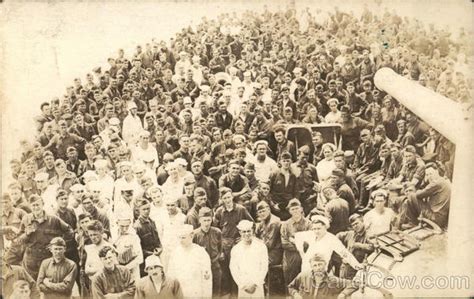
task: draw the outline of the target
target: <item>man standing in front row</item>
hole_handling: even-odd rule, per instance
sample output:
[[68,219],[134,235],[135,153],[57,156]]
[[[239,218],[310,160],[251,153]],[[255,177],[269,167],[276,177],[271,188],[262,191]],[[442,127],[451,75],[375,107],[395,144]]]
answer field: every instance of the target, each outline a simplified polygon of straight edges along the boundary
[[52,253],[52,257],[42,261],[40,268],[37,282],[39,288],[46,298],[70,298],[72,293],[72,289],[74,285],[77,273],[77,266],[74,261],[70,260],[65,257],[66,247],[66,243],[64,239],[60,237],[54,237],[49,244],[49,249]]
[[193,235],[193,242],[205,248],[210,257],[211,262],[212,280],[212,293],[213,297],[221,297],[221,289],[222,271],[220,262],[223,258],[222,247],[222,235],[221,230],[215,227],[211,226],[212,222],[212,211],[209,207],[204,207],[199,210],[199,217],[200,227],[194,230]]
[[253,222],[246,220],[241,220],[237,227],[241,236],[241,241],[234,246],[231,251],[230,265],[229,266],[232,276],[238,287],[238,294],[239,298],[260,298],[264,297],[264,291],[263,287],[268,270],[268,253],[267,248],[263,242],[254,236]]
[[92,294],[93,298],[120,298],[122,299],[133,298],[135,291],[135,282],[131,274],[129,269],[124,266],[118,265],[117,253],[113,247],[109,246],[105,246],[99,251],[99,255],[104,267],[100,272],[92,278]]

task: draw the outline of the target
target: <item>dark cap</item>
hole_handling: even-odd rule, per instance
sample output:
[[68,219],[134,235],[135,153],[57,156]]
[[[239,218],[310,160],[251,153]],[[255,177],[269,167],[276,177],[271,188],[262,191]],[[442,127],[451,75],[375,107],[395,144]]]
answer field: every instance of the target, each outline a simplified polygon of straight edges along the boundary
[[336,168],[332,170],[332,175],[338,177],[343,178],[345,176],[344,171],[338,168]]
[[205,189],[201,187],[197,187],[194,191],[194,197],[207,196]]
[[283,151],[285,152],[282,152],[281,157],[282,161],[284,159],[290,159],[291,161],[292,157],[291,155],[288,151]]
[[255,168],[255,164],[251,163],[253,162],[249,162],[245,165],[244,169],[246,169],[254,171],[256,170]]
[[295,198],[294,198],[290,200],[286,208],[289,209],[293,207],[301,207],[301,204],[299,200]]
[[206,207],[202,207],[199,211],[199,217],[212,217],[212,210],[210,208]]
[[66,243],[64,239],[60,237],[56,237],[54,238],[50,241],[49,246],[59,246],[66,247]]

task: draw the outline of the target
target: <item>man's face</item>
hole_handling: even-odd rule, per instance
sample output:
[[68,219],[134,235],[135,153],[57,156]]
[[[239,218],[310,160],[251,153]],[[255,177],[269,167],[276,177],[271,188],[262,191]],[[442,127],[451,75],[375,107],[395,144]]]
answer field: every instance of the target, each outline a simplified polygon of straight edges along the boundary
[[336,156],[338,157],[334,157],[334,162],[337,168],[342,169],[346,168],[345,167],[345,162],[344,157],[340,156]]
[[288,170],[290,168],[292,160],[291,162],[291,159],[283,159],[280,161],[282,169]]
[[283,132],[279,131],[275,133],[275,138],[278,143],[283,143],[285,139]]
[[206,206],[207,202],[207,196],[203,195],[205,196],[201,196],[195,197],[195,202],[198,206],[202,207]]
[[436,170],[432,168],[427,168],[425,171],[425,177],[426,181],[430,183],[439,176]]
[[378,209],[379,211],[384,209],[386,199],[382,196],[376,196],[373,201],[374,207],[377,211]]
[[50,248],[50,250],[54,259],[63,259],[65,254],[66,249],[64,246],[52,245]]
[[83,207],[86,212],[91,213],[93,210],[94,206],[92,200],[93,199],[87,198],[82,201],[82,203]]
[[126,234],[129,230],[130,225],[130,221],[122,221],[122,222],[118,224],[119,232],[119,234]]
[[321,238],[325,234],[327,230],[325,225],[324,224],[320,222],[316,222],[311,224],[311,229],[314,233],[317,239]]
[[266,147],[264,144],[259,144],[257,147],[256,151],[258,156],[263,157],[267,156],[266,155],[267,148]]
[[326,272],[326,262],[322,261],[316,261],[312,260],[310,263],[311,269],[315,275],[320,276],[324,276]]
[[224,194],[221,199],[224,204],[224,205],[229,206],[233,203],[233,197],[231,193],[229,192],[225,194]]
[[360,136],[361,140],[363,143],[367,143],[369,141],[370,137],[370,133],[366,132],[362,132]]
[[102,241],[103,235],[102,237],[102,232],[94,230],[88,230],[87,233],[92,243],[93,244],[98,245]]
[[194,175],[197,175],[202,173],[202,168],[203,168],[201,163],[195,163],[191,166],[191,170]]
[[289,212],[291,216],[301,216],[302,214],[302,208],[298,206],[293,206],[295,207],[290,207]]
[[38,215],[42,213],[44,205],[43,200],[38,200],[30,204],[31,210],[34,215]]
[[246,242],[250,242],[252,240],[253,236],[253,230],[251,229],[247,229],[249,230],[239,230],[239,232],[243,241]]
[[201,225],[201,227],[205,228],[209,228],[211,226],[212,222],[212,217],[201,217],[200,216],[199,221]]
[[191,234],[181,235],[179,236],[180,242],[180,244],[184,247],[189,247],[192,243],[192,232]]
[[167,210],[170,215],[172,215],[176,214],[177,210],[177,208],[176,203],[167,203],[166,206]]
[[65,193],[64,195],[62,195],[58,197],[57,196],[57,201],[58,207],[62,208],[66,208],[68,205],[68,197]]
[[271,214],[270,209],[269,207],[266,207],[262,209],[257,212],[258,219],[260,219],[260,221],[267,219],[270,215]]
[[3,197],[2,196],[1,204],[2,202],[2,206],[5,210],[9,210],[11,209],[13,205],[10,199]]
[[415,161],[416,159],[416,157],[414,153],[409,152],[405,152],[404,155],[404,159],[407,163],[411,163]]
[[354,220],[351,225],[353,229],[356,233],[361,233],[365,228],[362,218],[358,218]]
[[113,269],[117,263],[117,255],[111,250],[107,252],[106,256],[101,258],[101,260],[103,264],[106,269]]

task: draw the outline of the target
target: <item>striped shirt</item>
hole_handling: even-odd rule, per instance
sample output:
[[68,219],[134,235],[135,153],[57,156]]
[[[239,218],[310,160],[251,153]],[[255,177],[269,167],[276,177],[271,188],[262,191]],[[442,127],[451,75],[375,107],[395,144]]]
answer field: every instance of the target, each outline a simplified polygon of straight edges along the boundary
[[93,298],[104,298],[105,295],[126,292],[126,294],[120,298],[133,298],[135,291],[135,282],[129,270],[124,266],[116,265],[113,270],[105,268],[92,278],[92,290]]
[[[46,258],[41,264],[37,281],[40,290],[44,293],[46,298],[67,298],[71,296],[72,291],[77,273],[77,265],[72,261],[66,258],[61,261],[57,262],[52,258]],[[47,286],[43,283],[46,278],[51,283],[55,284],[52,286]]]

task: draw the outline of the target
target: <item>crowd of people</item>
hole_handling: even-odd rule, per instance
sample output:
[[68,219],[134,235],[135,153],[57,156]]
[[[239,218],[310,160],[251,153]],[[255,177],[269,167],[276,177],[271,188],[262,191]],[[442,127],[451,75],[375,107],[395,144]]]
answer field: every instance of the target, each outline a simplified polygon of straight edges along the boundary
[[[432,26],[425,28],[420,22],[388,12],[375,15],[366,8],[360,18],[336,9],[324,20],[306,10],[299,14],[292,8],[275,12],[224,14],[214,20],[203,19],[196,29],[185,28],[168,43],[154,39],[127,58],[123,50],[108,60],[109,69],[95,68],[84,80],[77,78],[61,97],[42,103],[34,142],[22,142],[22,151],[10,164],[12,173],[2,197],[3,297],[8,298],[67,298],[74,296],[101,298],[170,298],[291,296],[295,298],[343,298],[358,290],[353,279],[367,256],[378,249],[377,236],[393,230],[404,230],[418,225],[420,216],[447,228],[454,156],[454,145],[374,85],[373,77],[378,68],[387,67],[458,102],[470,102],[471,81],[458,69],[470,58],[469,35],[462,30],[458,39]],[[286,135],[289,123],[311,130],[311,143],[300,146]],[[318,129],[326,125],[340,127],[341,141],[327,140]]]

